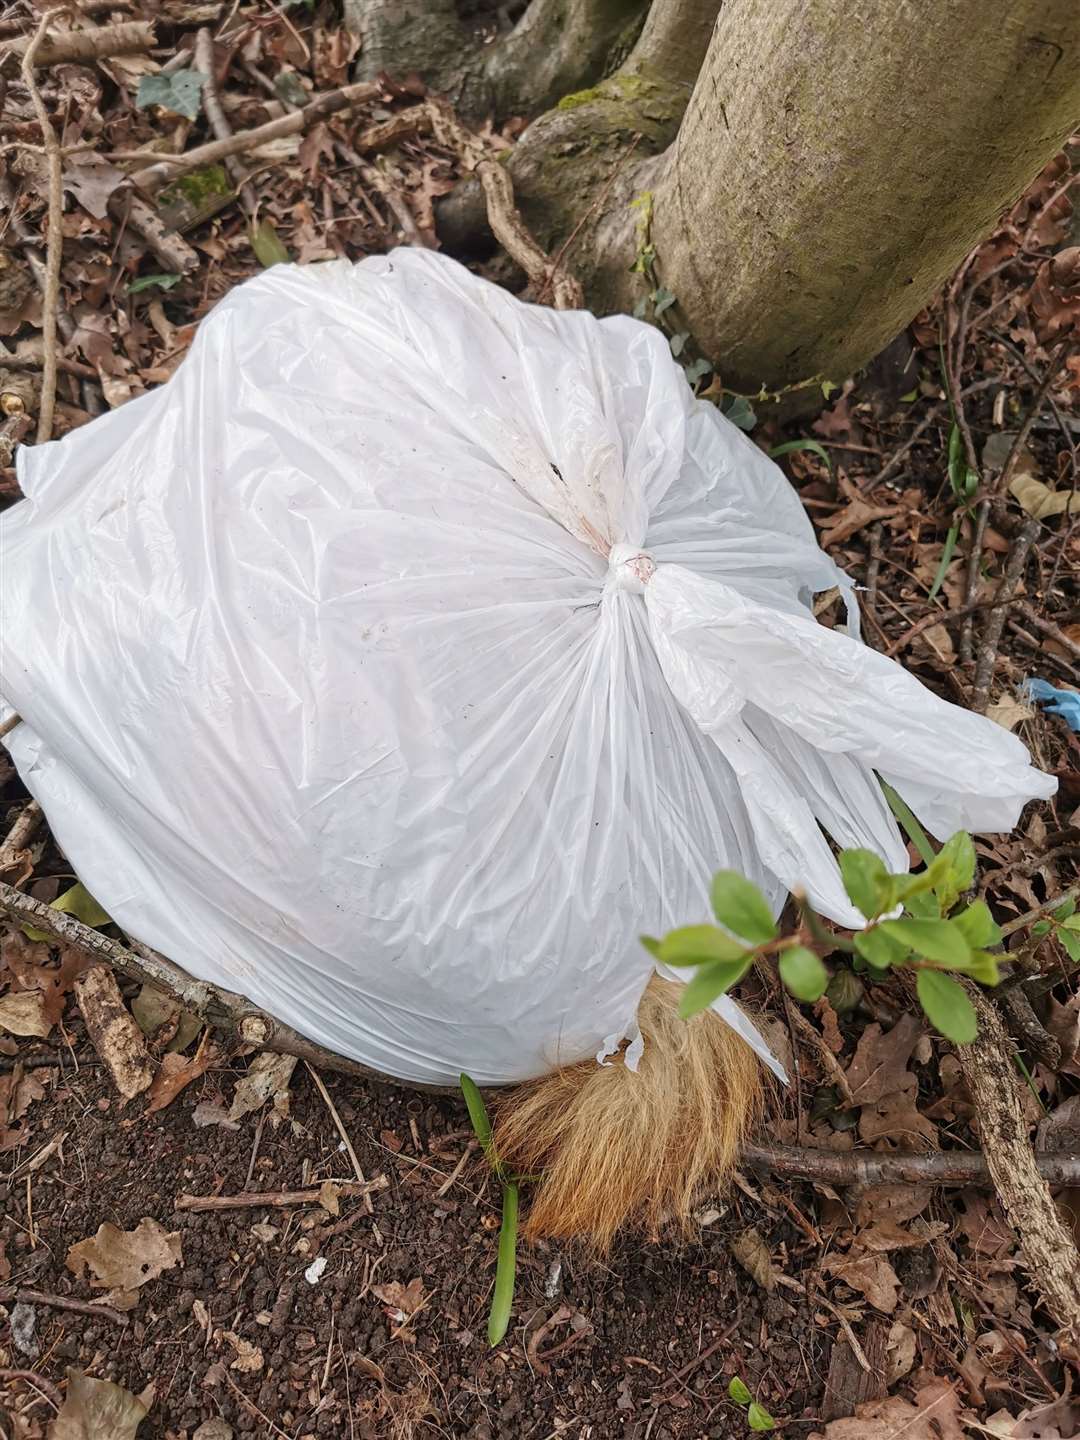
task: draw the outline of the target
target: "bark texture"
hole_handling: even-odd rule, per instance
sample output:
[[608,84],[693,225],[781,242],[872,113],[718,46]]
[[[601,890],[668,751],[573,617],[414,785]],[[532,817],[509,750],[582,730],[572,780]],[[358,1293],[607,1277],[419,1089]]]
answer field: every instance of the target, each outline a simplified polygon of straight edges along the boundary
[[704,353],[720,362],[725,380],[737,389],[778,388],[814,377],[841,380],[876,354],[905,326],[1061,146],[1080,116],[1080,7],[1075,0],[1015,0],[1005,8],[974,0],[890,0],[726,0],[673,151],[656,181],[653,238],[663,281],[677,296],[690,331]]
[[631,45],[647,10],[647,0],[533,0],[517,24],[490,44],[482,44],[459,21],[454,0],[345,0],[345,23],[362,41],[356,77],[373,81],[382,70],[399,79],[415,71],[433,91],[446,96],[465,119],[478,119],[493,111],[500,119],[510,114],[532,115],[556,103],[562,95],[593,82],[615,67]]

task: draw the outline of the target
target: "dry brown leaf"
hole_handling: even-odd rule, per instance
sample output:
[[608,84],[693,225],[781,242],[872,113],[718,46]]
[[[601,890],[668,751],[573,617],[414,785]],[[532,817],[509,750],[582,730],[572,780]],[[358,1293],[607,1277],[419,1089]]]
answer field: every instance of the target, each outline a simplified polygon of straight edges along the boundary
[[889,1261],[880,1255],[866,1255],[857,1258],[847,1257],[835,1257],[825,1262],[823,1268],[852,1289],[864,1295],[871,1305],[883,1313],[890,1314],[896,1308],[900,1287],[900,1281]]
[[67,1369],[67,1398],[49,1428],[49,1440],[134,1440],[139,1425],[149,1411],[142,1400],[120,1386],[108,1381],[92,1378],[75,1369]]
[[1034,718],[1035,712],[1033,708],[1011,694],[1003,694],[1001,698],[986,710],[987,717],[1007,730],[1012,731],[1021,723]]
[[830,1422],[823,1431],[811,1434],[807,1440],[968,1440],[968,1434],[961,1422],[956,1389],[943,1380],[936,1378],[918,1391],[914,1405],[896,1395],[856,1406],[855,1416]]
[[262,1350],[232,1331],[224,1331],[223,1336],[237,1352],[228,1368],[245,1373],[257,1373],[264,1368],[264,1356]]
[[22,1065],[17,1065],[11,1072],[0,1076],[0,1154],[24,1143],[28,1139],[29,1127],[14,1124],[22,1119],[31,1104],[45,1095],[45,1087],[38,1078],[38,1072],[24,1073]]
[[111,195],[126,178],[125,173],[96,154],[88,154],[65,166],[63,174],[63,188],[71,193],[89,214],[98,219],[104,219],[108,212],[108,201]]
[[1009,491],[1017,500],[1026,513],[1036,519],[1043,519],[1059,515],[1080,515],[1080,492],[1069,490],[1054,490],[1032,474],[1017,474],[1009,485]]
[[771,1293],[775,1290],[778,1279],[778,1272],[772,1262],[768,1245],[756,1227],[749,1227],[730,1241],[730,1248],[734,1257],[746,1271],[766,1292]]
[[882,1253],[897,1249],[920,1247],[928,1243],[929,1237],[925,1234],[918,1234],[904,1228],[889,1218],[882,1218],[864,1230],[858,1232],[852,1246],[852,1252]]
[[45,997],[41,991],[30,990],[11,993],[0,998],[0,1028],[18,1036],[46,1038],[52,1029],[52,1022],[47,1018]]
[[[1080,1440],[1080,1401],[1070,1395],[1064,1395],[1051,1403],[1027,1409],[1015,1418],[1002,1411],[988,1421],[988,1429],[1002,1440]],[[1001,1428],[996,1427],[995,1422],[999,1423]]]
[[1029,304],[1036,336],[1042,344],[1049,344],[1072,332],[1080,330],[1080,246],[1070,246],[1060,250],[1039,267],[1029,293]]
[[914,1083],[914,1078],[907,1072],[907,1064],[920,1033],[922,1023],[914,1015],[904,1014],[888,1032],[883,1033],[880,1025],[875,1023],[868,1025],[861,1036],[854,1056],[846,1072],[854,1103],[861,1105],[871,1104]]
[[396,1281],[391,1281],[381,1286],[372,1286],[373,1293],[394,1313],[393,1317],[398,1324],[416,1313],[425,1301],[422,1281],[419,1277],[412,1280],[406,1286]]
[[909,1073],[906,1078],[910,1083],[900,1090],[884,1096],[872,1105],[864,1105],[859,1119],[859,1134],[864,1143],[869,1145],[880,1139],[895,1141],[897,1149],[910,1150],[926,1147],[919,1144],[927,1141],[936,1148],[937,1144],[937,1130],[933,1123],[919,1112],[915,1104],[917,1092],[914,1077]]
[[889,1332],[886,1349],[886,1383],[889,1388],[910,1372],[914,1365],[917,1348],[917,1342],[914,1330],[902,1321],[897,1320],[892,1325]]
[[235,1121],[262,1106],[268,1098],[273,1097],[274,1115],[270,1118],[277,1123],[288,1114],[288,1086],[296,1063],[296,1057],[263,1051],[255,1057],[247,1073],[237,1084],[229,1111],[229,1119]]
[[108,1222],[102,1224],[94,1235],[70,1247],[67,1255],[66,1266],[78,1278],[86,1269],[92,1273],[94,1287],[111,1289],[117,1292],[131,1292],[182,1262],[182,1237],[179,1232],[169,1233],[154,1219],[145,1216],[134,1230],[126,1232]]
[[219,1050],[203,1041],[193,1057],[187,1058],[177,1053],[168,1053],[163,1056],[160,1068],[148,1092],[147,1113],[158,1111],[168,1106],[184,1088],[194,1080],[202,1076],[218,1057]]

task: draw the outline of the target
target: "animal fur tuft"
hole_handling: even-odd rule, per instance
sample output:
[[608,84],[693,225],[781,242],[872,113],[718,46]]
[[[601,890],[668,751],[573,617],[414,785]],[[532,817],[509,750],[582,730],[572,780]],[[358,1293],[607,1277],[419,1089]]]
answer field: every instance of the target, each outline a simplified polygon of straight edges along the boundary
[[706,1191],[716,1192],[729,1178],[742,1142],[758,1113],[762,1092],[760,1063],[746,1044],[711,1010],[685,1022],[676,1012],[683,987],[654,976],[642,998],[637,1019],[646,1044],[637,1073],[627,1069],[620,1055],[605,1067],[591,1061],[569,1066],[505,1094],[495,1108],[494,1149],[506,1171],[535,1178],[522,1231],[527,1238],[582,1238],[600,1253],[607,1252],[617,1231],[628,1226],[655,1233],[662,1224],[672,1222],[689,1231],[694,1205]]

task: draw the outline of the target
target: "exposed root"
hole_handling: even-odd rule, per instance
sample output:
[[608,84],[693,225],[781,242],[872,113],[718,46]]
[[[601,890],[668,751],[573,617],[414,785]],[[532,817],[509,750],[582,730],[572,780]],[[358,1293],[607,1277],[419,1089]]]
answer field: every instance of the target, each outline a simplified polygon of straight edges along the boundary
[[624,1225],[653,1231],[666,1222],[690,1230],[693,1206],[705,1192],[723,1186],[735,1164],[741,1144],[758,1113],[762,1094],[761,1067],[749,1047],[712,1011],[686,1022],[677,1015],[680,986],[654,977],[641,1000],[638,1017],[645,1050],[636,1074],[618,1057],[606,1067],[585,1061],[516,1089],[496,1101],[494,1145],[506,1170],[536,1178],[523,1228],[525,1237],[583,1238],[603,1254]]

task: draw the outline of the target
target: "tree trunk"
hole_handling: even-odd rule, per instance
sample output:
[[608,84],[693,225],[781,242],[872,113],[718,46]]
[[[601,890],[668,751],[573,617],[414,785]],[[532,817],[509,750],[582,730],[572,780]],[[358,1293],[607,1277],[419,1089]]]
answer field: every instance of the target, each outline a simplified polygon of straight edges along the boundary
[[631,47],[644,18],[648,0],[533,0],[514,28],[488,45],[483,44],[459,21],[454,0],[344,0],[345,25],[361,38],[362,46],[357,65],[357,80],[373,80],[383,71],[400,80],[415,71],[434,92],[445,95],[465,119],[481,119],[493,112],[499,119],[512,114],[532,115],[556,104],[562,96],[596,80],[616,67]]
[[777,388],[811,378],[841,380],[876,354],[927,303],[966,253],[992,228],[1064,142],[1080,115],[1080,7],[1075,0],[1017,0],[1003,8],[975,0],[941,0],[930,6],[911,0],[727,0],[675,146],[656,189],[653,237],[664,282],[676,294],[699,347],[722,362],[725,378],[742,389]]

